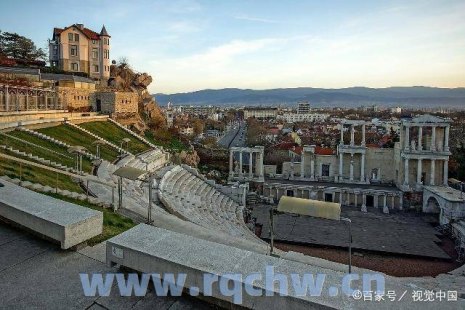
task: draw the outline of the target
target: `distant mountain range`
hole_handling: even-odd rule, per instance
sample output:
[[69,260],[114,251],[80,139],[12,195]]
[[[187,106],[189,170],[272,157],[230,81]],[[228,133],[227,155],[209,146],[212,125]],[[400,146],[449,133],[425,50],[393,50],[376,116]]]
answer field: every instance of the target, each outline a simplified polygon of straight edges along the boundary
[[313,88],[307,87],[260,90],[229,88],[213,90],[209,89],[186,93],[164,94],[157,94],[153,95],[158,103],[163,106],[170,102],[176,105],[205,105],[228,106],[239,106],[246,105],[250,106],[289,105],[294,105],[298,102],[309,101],[313,107],[329,107],[333,106],[352,107],[375,105],[386,106],[419,107],[428,107],[465,108],[465,88],[441,88],[416,86],[414,87],[398,87],[378,88],[356,87],[336,89]]

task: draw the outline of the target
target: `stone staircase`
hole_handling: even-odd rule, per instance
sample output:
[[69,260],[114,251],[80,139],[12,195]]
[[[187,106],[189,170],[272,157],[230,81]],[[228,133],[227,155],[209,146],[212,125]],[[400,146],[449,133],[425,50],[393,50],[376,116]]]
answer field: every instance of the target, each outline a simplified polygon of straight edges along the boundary
[[157,146],[150,142],[148,140],[134,132],[122,125],[114,120],[110,118],[108,120],[114,124],[130,134],[141,141],[148,145],[152,148],[156,148],[163,149],[159,146]]
[[[42,139],[48,141],[52,142],[63,147],[69,148],[72,146],[59,140],[51,137],[42,133],[23,127],[18,127],[18,130],[20,130],[33,135]],[[94,155],[89,152],[83,152],[84,156],[92,160],[97,159],[95,155]]]
[[84,128],[70,122],[65,122],[65,124],[70,126],[83,132],[84,132],[98,140],[102,140],[103,141],[110,146],[117,150],[118,150],[119,153],[124,154],[133,155],[132,153],[126,150],[103,138],[99,136]]
[[51,166],[58,169],[70,172],[77,173],[77,171],[73,168],[61,164],[54,161],[48,160],[38,156],[31,154],[33,153],[28,153],[21,151],[20,151],[9,146],[4,145],[0,145],[0,149],[3,149],[11,152],[17,155],[26,157],[39,163],[42,164],[46,165]]
[[98,198],[86,195],[86,194],[74,192],[66,190],[53,188],[47,185],[43,185],[38,183],[34,183],[27,181],[22,181],[16,178],[11,178],[5,175],[4,176],[0,176],[0,180],[2,180],[36,191],[46,193],[57,193],[64,196],[82,201],[88,200],[90,203],[98,205],[104,207],[111,207],[105,202]]

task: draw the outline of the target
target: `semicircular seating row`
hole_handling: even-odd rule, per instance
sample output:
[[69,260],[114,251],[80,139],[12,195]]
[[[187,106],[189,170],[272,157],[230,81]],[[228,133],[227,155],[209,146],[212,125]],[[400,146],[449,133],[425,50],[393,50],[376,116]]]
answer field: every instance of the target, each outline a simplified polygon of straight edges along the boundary
[[222,231],[234,236],[241,237],[251,241],[264,242],[248,229],[243,220],[243,207],[226,195],[220,192],[213,186],[195,174],[180,166],[174,166],[171,170],[167,171],[160,180],[159,189],[159,199],[170,212],[185,220],[189,221],[206,228]]

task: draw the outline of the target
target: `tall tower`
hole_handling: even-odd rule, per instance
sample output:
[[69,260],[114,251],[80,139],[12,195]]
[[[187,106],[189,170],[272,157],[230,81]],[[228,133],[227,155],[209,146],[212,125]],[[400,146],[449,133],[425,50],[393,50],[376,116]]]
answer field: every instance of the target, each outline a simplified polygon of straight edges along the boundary
[[110,76],[110,36],[107,31],[104,25],[103,26],[99,35],[100,39],[100,69],[101,67],[100,74],[100,78],[103,83],[106,83]]

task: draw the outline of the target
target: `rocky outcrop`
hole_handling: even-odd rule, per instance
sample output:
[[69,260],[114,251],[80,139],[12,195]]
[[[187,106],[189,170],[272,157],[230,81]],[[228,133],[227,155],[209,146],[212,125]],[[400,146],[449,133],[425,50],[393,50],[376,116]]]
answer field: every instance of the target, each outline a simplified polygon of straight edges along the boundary
[[[118,91],[127,91],[136,92],[139,97],[139,119],[134,121],[134,125],[139,130],[145,130],[143,119],[148,120],[144,123],[152,129],[163,128],[166,126],[166,120],[161,110],[155,100],[150,94],[147,89],[148,87],[153,81],[152,77],[146,73],[135,73],[130,67],[125,64],[118,65],[114,64],[110,68],[110,78],[108,82],[109,87]],[[127,118],[125,121],[128,122]]]
[[200,158],[195,150],[186,151],[182,151],[174,154],[173,157],[173,161],[180,164],[185,164],[193,167],[197,167],[198,163],[200,162]]

